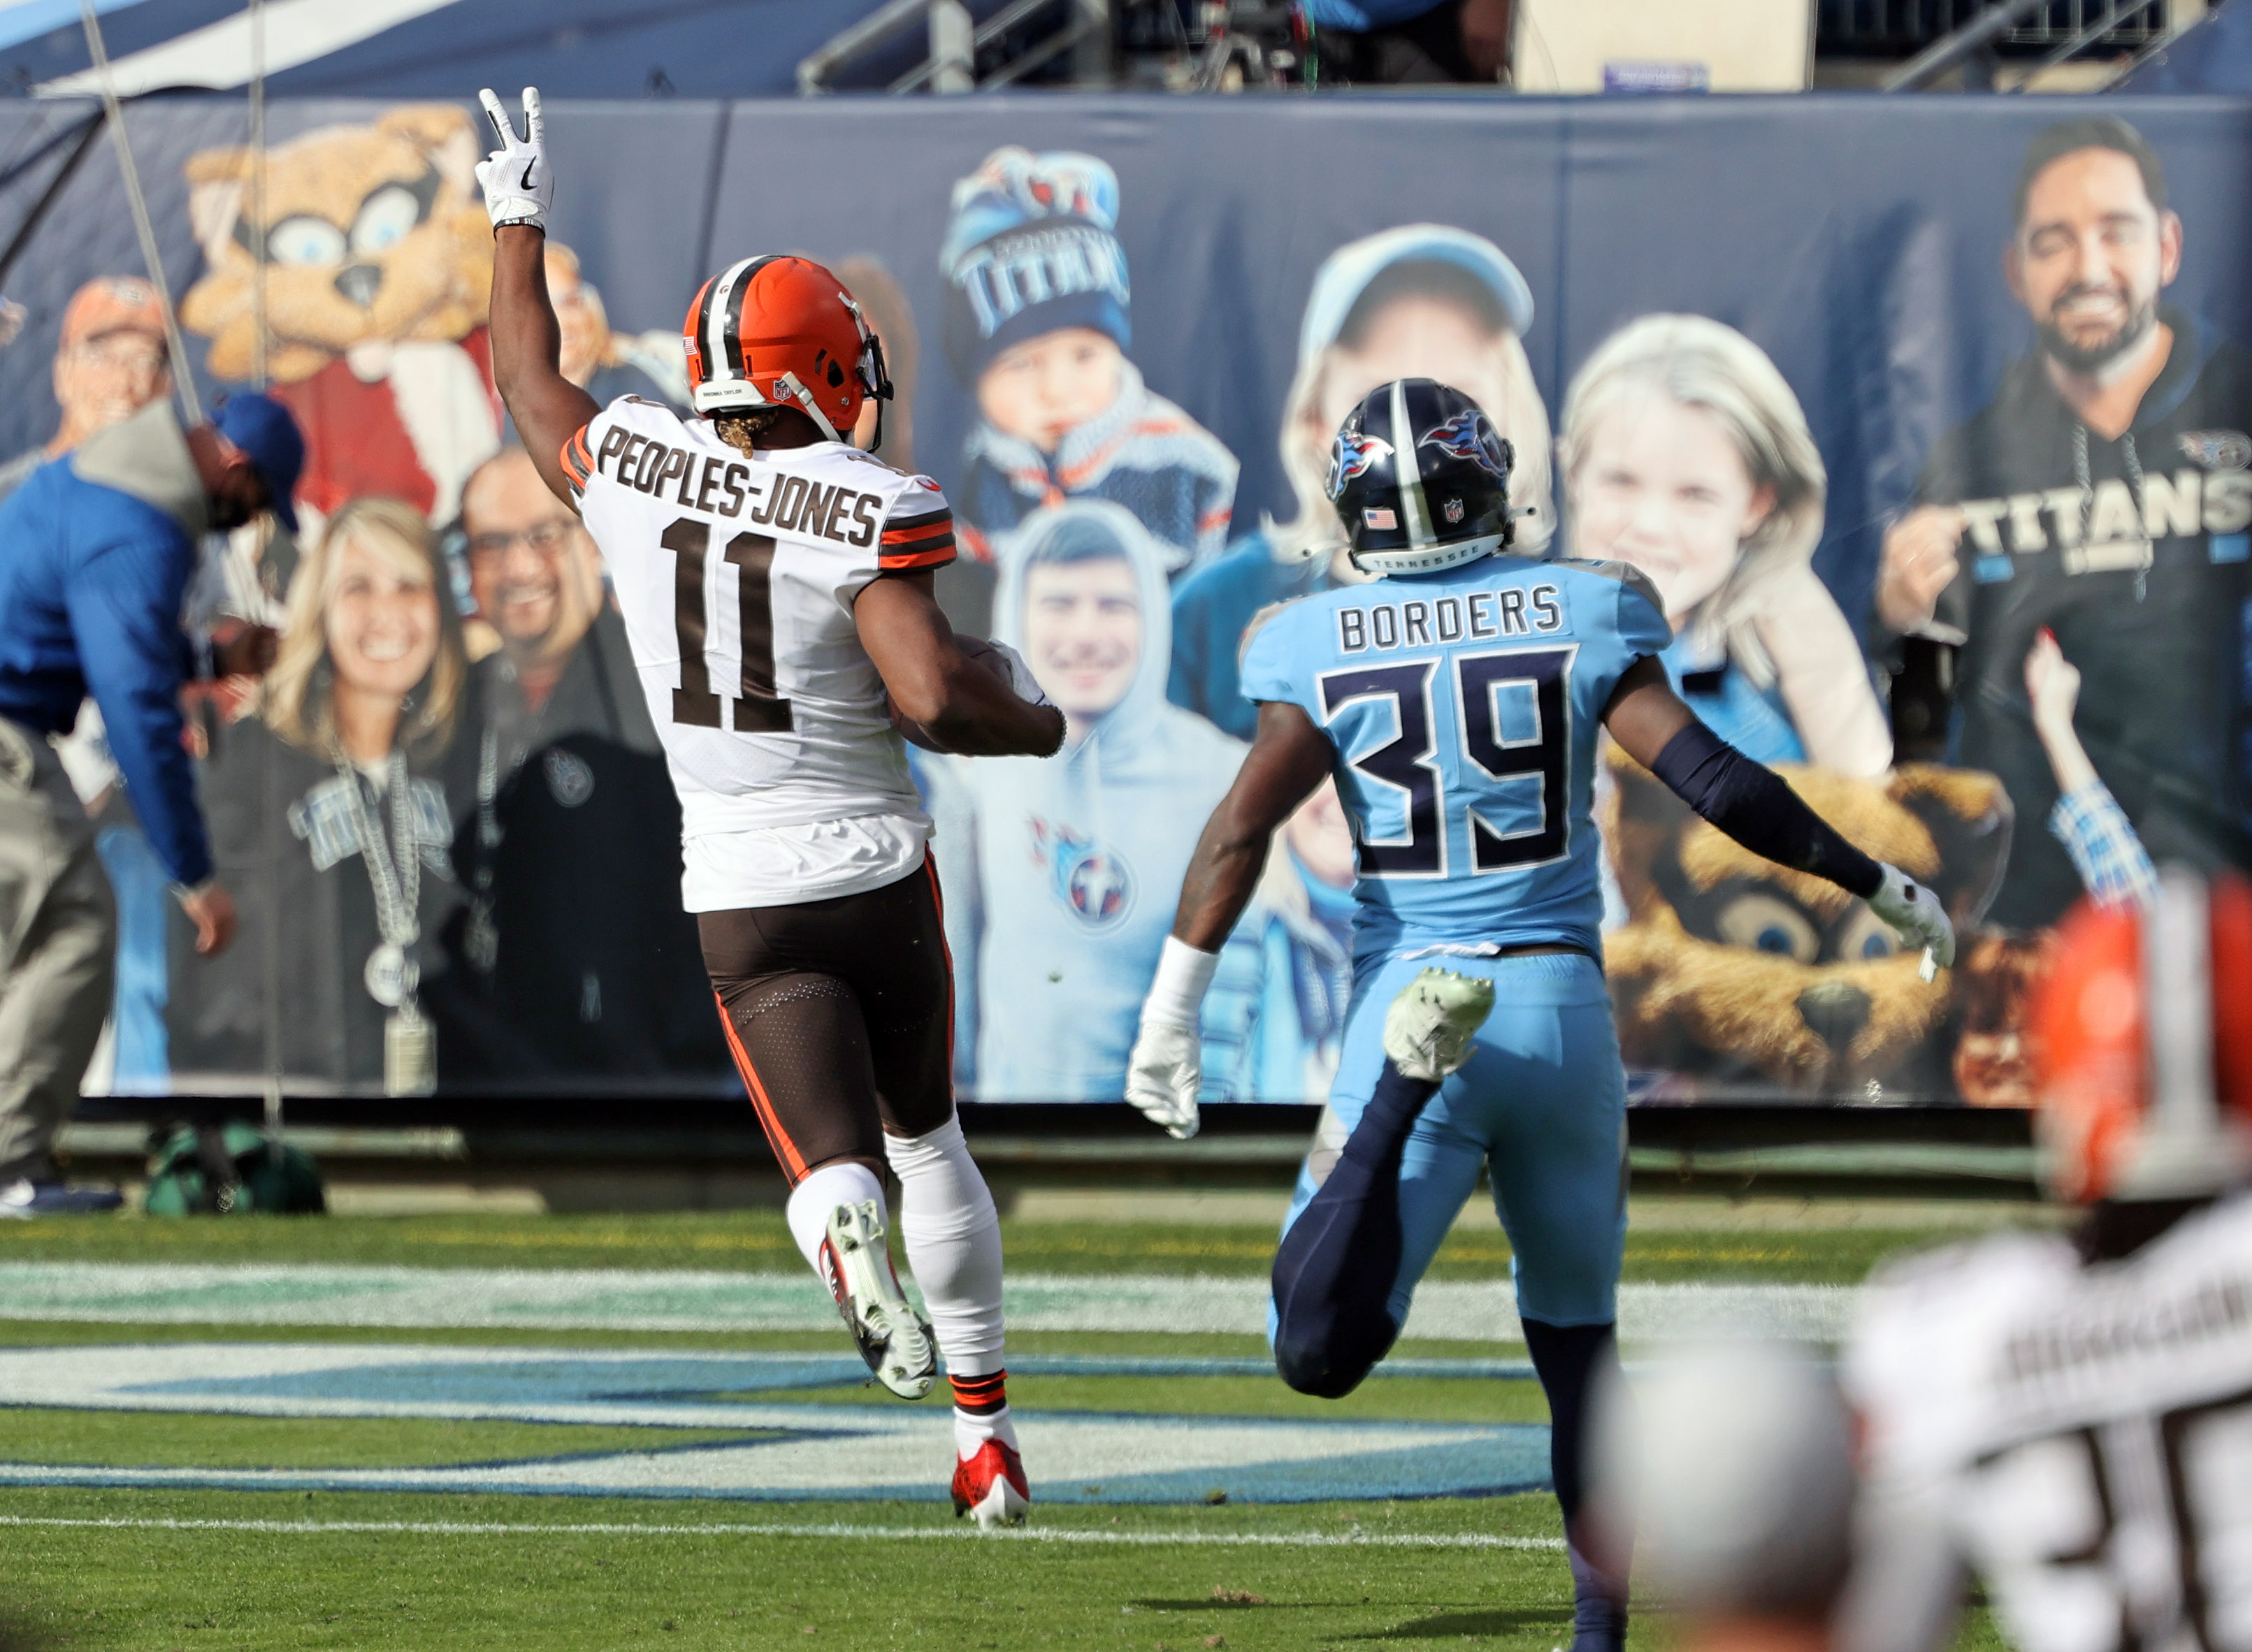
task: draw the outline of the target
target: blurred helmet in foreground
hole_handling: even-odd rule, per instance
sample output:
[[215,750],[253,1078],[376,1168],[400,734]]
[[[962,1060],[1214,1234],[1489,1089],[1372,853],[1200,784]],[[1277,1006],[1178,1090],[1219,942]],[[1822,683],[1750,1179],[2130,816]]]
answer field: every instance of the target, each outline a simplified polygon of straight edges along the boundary
[[2031,1006],[2041,1069],[2040,1128],[2047,1177],[2056,1197],[2073,1202],[2193,1198],[2215,1194],[2252,1177],[2252,889],[2231,876],[2207,881],[2181,868],[2162,871],[2157,896],[2147,909],[2082,904],[2059,927],[2053,968]]
[[1629,1395],[1616,1378],[1597,1392],[1589,1454],[1597,1542],[1615,1551],[1637,1541],[1637,1570],[1655,1597],[1694,1618],[1816,1623],[1826,1620],[1845,1583],[1850,1562],[1855,1484],[1848,1413],[1831,1371],[1813,1351],[1790,1343],[1747,1340],[1680,1349],[1640,1371]]

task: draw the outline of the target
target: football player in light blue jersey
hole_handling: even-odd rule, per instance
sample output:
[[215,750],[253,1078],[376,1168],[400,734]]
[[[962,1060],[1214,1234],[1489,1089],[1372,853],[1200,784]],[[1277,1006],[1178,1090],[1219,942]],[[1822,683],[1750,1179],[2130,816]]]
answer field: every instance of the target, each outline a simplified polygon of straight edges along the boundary
[[1616,1289],[1624,1231],[1624,1080],[1600,958],[1601,892],[1590,796],[1600,727],[1718,828],[1758,854],[1845,887],[1942,965],[1953,961],[1952,923],[1932,893],[1846,843],[1771,773],[1719,739],[1673,694],[1659,658],[1671,636],[1652,587],[1627,566],[1510,557],[1509,445],[1462,393],[1425,378],[1380,385],[1347,419],[1336,441],[1329,486],[1362,571],[1384,577],[1292,603],[1257,632],[1243,662],[1244,693],[1260,705],[1255,744],[1199,840],[1129,1063],[1128,1099],[1178,1137],[1197,1129],[1198,1009],[1223,942],[1249,899],[1275,829],[1325,776],[1334,776],[1357,840],[1355,982],[1330,1111],[1345,1137],[1309,1156],[1275,1259],[1273,1328],[1278,1369],[1294,1389],[1334,1397],[1350,1392],[1392,1345],[1419,1279],[1484,1170],[1512,1243],[1519,1314],[1553,1414],[1552,1471],[1567,1523],[1575,1587],[1575,1652],[1617,1652],[1624,1638],[1624,1557],[1590,1555],[1579,1519],[1585,1396],[1600,1369],[1616,1369]]

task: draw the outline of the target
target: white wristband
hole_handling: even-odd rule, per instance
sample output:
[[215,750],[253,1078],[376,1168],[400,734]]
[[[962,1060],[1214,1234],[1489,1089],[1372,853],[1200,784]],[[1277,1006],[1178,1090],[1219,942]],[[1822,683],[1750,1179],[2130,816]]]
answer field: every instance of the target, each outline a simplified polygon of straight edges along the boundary
[[1164,941],[1157,969],[1143,1012],[1144,1021],[1193,1029],[1199,1024],[1201,1003],[1219,962],[1219,954],[1195,948],[1169,934]]

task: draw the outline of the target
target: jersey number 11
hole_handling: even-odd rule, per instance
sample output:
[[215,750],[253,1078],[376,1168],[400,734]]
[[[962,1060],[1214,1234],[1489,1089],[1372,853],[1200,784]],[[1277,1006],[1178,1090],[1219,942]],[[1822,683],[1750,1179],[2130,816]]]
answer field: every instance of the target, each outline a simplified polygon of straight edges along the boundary
[[[772,610],[772,566],[777,545],[770,537],[743,531],[727,541],[722,559],[738,568],[741,694],[734,701],[732,726],[737,732],[785,733],[793,729],[790,701],[779,697],[776,686]],[[705,576],[711,524],[698,519],[682,517],[666,528],[659,543],[676,554],[676,629],[680,658],[680,687],[673,692],[672,719],[678,725],[720,728],[720,696],[712,691],[705,651],[707,631]]]

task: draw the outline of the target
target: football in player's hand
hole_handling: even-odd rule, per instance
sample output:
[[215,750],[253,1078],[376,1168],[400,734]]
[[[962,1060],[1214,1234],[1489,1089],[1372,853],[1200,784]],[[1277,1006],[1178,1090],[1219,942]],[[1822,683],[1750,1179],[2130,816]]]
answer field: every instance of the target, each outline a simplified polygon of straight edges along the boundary
[[[1006,659],[985,640],[958,632],[955,633],[955,643],[963,655],[979,663],[1006,684],[1011,681]],[[887,692],[886,707],[892,725],[908,743],[934,753],[946,753],[949,749],[921,724],[904,715]]]

